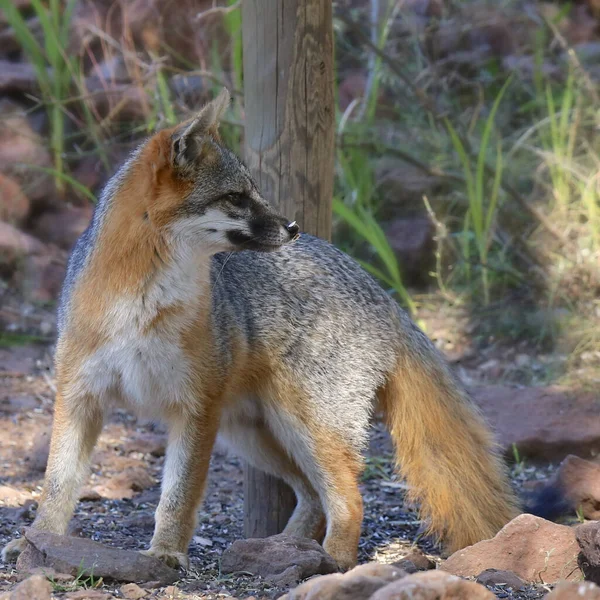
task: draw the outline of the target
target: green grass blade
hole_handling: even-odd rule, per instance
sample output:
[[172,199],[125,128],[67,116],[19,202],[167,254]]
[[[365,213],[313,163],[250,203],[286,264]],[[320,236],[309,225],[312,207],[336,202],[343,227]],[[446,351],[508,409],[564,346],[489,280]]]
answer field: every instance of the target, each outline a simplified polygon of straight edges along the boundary
[[503,96],[512,80],[512,76],[507,79],[502,87],[496,97],[489,115],[486,121],[483,132],[477,162],[475,182],[475,200],[472,210],[472,215],[474,227],[478,238],[477,242],[481,250],[485,245],[485,234],[483,218],[485,193],[484,187],[485,175],[486,156],[490,138],[496,115]]
[[491,197],[486,216],[485,229],[486,243],[484,249],[484,253],[482,257],[483,262],[487,262],[487,252],[491,242],[491,230],[492,224],[496,211],[502,177],[503,166],[502,161],[502,145],[500,140],[498,140],[497,147],[497,153],[495,169],[495,175],[491,193]]
[[178,122],[171,102],[169,88],[164,73],[162,69],[158,69],[156,76],[157,84],[157,88],[160,100],[165,116],[166,121],[170,125],[174,125]]

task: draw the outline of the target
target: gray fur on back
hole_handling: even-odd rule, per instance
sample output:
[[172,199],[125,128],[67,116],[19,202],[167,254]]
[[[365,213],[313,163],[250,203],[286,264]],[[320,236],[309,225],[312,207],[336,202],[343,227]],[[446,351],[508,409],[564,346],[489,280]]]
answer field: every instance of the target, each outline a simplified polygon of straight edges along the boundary
[[223,341],[222,353],[227,362],[228,344],[237,329],[242,329],[252,348],[279,351],[278,362],[291,372],[299,387],[315,400],[315,416],[346,436],[351,435],[351,441],[359,448],[364,442],[376,392],[396,365],[400,348],[400,330],[415,331],[411,321],[387,293],[351,258],[324,240],[304,234],[297,241],[271,253],[245,252],[215,255],[213,265],[213,317],[218,339]]

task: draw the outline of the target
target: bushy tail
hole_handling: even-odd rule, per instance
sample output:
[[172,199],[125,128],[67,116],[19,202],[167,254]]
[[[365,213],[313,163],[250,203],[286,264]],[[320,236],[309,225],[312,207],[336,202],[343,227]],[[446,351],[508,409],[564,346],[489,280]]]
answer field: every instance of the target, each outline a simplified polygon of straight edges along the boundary
[[399,469],[410,487],[409,499],[420,504],[422,518],[429,522],[429,532],[443,539],[449,551],[453,551],[494,536],[506,523],[519,513],[517,500],[512,491],[500,458],[497,456],[491,434],[468,397],[430,341],[418,331],[415,347],[407,348],[398,362],[397,367],[381,393],[380,397],[394,442]]

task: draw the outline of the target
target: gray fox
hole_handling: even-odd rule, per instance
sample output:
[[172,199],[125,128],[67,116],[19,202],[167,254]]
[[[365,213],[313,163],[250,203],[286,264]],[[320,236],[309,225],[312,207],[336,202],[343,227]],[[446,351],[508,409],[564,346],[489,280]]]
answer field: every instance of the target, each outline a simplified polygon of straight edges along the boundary
[[[253,466],[282,478],[295,492],[298,502],[284,533],[315,538],[325,527],[324,548],[344,570],[356,564],[363,509],[358,483],[371,416],[383,409],[396,448],[398,467],[432,532],[445,540],[452,551],[492,536],[519,511],[490,433],[435,346],[400,307],[355,261],[324,240],[298,233],[298,226],[276,213],[262,196],[244,164],[219,141],[218,122],[231,97],[225,89],[192,120],[154,135],[139,147],[106,186],[88,229],[81,235],[71,255],[59,307],[59,333],[55,358],[57,389],[51,445],[43,492],[33,527],[64,535],[110,402],[118,402],[169,425],[168,446],[154,533],[148,553],[173,566],[188,567],[187,553],[203,491],[212,449],[217,433]],[[24,548],[23,538],[14,540],[2,551],[5,561],[13,558]]]

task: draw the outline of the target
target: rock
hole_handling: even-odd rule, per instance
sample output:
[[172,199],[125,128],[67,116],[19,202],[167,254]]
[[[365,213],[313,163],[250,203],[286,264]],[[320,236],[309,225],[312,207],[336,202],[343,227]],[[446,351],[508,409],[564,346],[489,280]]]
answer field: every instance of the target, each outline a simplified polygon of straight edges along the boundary
[[40,402],[33,396],[29,394],[22,394],[20,395],[13,395],[0,399],[0,412],[11,414],[17,414],[29,411],[40,406]]
[[115,499],[132,498],[135,494],[140,492],[155,485],[155,480],[144,467],[128,467],[122,472],[114,476],[105,484],[95,486],[91,489],[104,498]]
[[22,232],[11,225],[7,223],[0,221],[0,255],[5,262],[12,262],[25,256],[36,255],[40,255],[44,252],[45,248],[44,244],[32,236]]
[[73,246],[78,238],[88,226],[91,220],[93,212],[93,208],[90,204],[80,207],[72,206],[42,213],[36,220],[34,231],[35,235],[40,239],[46,242],[52,243],[65,250],[70,250]]
[[43,576],[38,574],[30,577],[22,582],[14,589],[10,595],[10,600],[51,600],[51,592],[52,588],[50,582]]
[[342,575],[338,573],[312,578],[302,584],[282,597],[288,600],[302,600],[306,599],[323,600],[349,600],[363,598],[369,598],[375,591],[391,582],[407,575],[405,571],[392,565],[373,563],[368,563],[356,567]]
[[51,427],[47,426],[46,428],[38,432],[37,433],[30,453],[29,464],[31,469],[41,473],[45,471],[48,457],[51,433]]
[[24,193],[33,204],[43,200],[51,203],[54,198],[54,180],[52,176],[33,167],[42,167],[47,168],[52,166],[51,157],[42,137],[36,134],[29,123],[23,107],[3,98],[0,102],[0,114],[4,115],[0,123],[0,172],[17,181]]
[[[105,181],[104,177],[105,175],[102,169],[102,163],[94,156],[84,156],[73,169],[72,173],[72,177],[87,189],[93,192],[97,191]],[[73,190],[78,199],[85,204],[89,204],[89,199],[85,197],[78,190]]]
[[[138,528],[152,532],[155,525],[155,518],[153,513],[139,512],[136,511],[122,521],[124,527]],[[196,541],[196,535],[192,540]]]
[[68,593],[64,597],[70,600],[114,600],[114,596],[106,592],[99,590],[80,590]]
[[394,565],[404,570],[408,573],[414,573],[420,571],[428,570],[436,568],[436,563],[425,555],[420,549],[414,549],[400,560],[394,563]]
[[31,520],[34,518],[35,511],[37,508],[37,502],[32,499],[25,501],[22,506],[16,507],[2,507],[2,516],[7,522],[11,522],[14,524],[20,524],[24,521]]
[[[39,566],[51,567],[60,572],[76,575],[81,572],[81,568],[93,571],[94,577],[128,582],[159,581],[164,585],[175,582],[179,577],[178,572],[168,567],[158,559],[134,551],[111,548],[84,538],[61,536],[26,527],[24,534],[29,543],[27,548],[18,558],[17,569]],[[27,553],[32,548],[33,552]],[[37,561],[37,565],[31,563]]]
[[19,275],[24,295],[31,301],[35,302],[46,303],[56,300],[60,292],[66,271],[66,255],[56,248],[48,246],[48,254],[40,256],[33,256],[26,262],[23,270]]
[[563,460],[569,453],[584,457],[590,457],[600,453],[600,421],[597,417],[598,409],[598,395],[591,392],[576,392],[559,386],[523,388],[519,389],[505,386],[490,386],[472,390],[474,398],[481,408],[489,424],[495,432],[499,443],[505,455],[512,457],[514,443],[522,457],[528,460]]
[[412,574],[391,583],[381,588],[371,596],[369,600],[443,600],[447,599],[458,600],[495,600],[495,595],[479,584],[461,579],[443,572],[430,570],[423,572]]
[[344,578],[351,579],[358,576],[365,577],[375,577],[390,582],[400,578],[406,576],[406,572],[394,565],[373,562],[359,565],[348,571],[344,574]]
[[499,570],[491,568],[483,571],[476,578],[477,583],[487,586],[501,586],[504,588],[510,588],[515,591],[519,590],[523,587],[524,583],[516,574],[510,571]]
[[435,227],[429,218],[425,217],[396,218],[385,229],[385,233],[391,247],[398,258],[402,273],[403,281],[411,283],[419,282],[426,283],[431,280],[429,273],[433,264],[435,246],[434,241]]
[[544,597],[544,600],[600,600],[600,587],[591,582],[561,582],[555,587],[553,591]]
[[123,448],[125,452],[138,452],[144,454],[150,454],[155,457],[161,457],[165,455],[167,441],[166,436],[153,433],[140,433],[142,434],[137,434],[131,439],[124,443]]
[[89,487],[83,487],[79,495],[79,501],[99,501],[103,498],[97,491]]
[[528,494],[527,505],[527,511],[538,516],[548,519],[553,519],[569,512],[575,514],[575,510],[581,510],[585,518],[595,520],[600,519],[600,464],[583,459],[573,455],[569,455],[562,462],[553,476],[545,482],[541,482]]
[[7,223],[0,222],[0,268],[7,279],[12,276],[11,282],[29,301],[40,302],[47,302],[55,299],[60,291],[66,270],[67,257],[65,252],[53,246],[45,245],[35,238],[18,230]]
[[497,569],[511,571],[526,582],[545,583],[552,584],[561,579],[576,580],[583,576],[577,564],[578,548],[574,530],[569,527],[556,524],[528,514],[523,514],[510,521],[492,540],[485,540],[456,552],[439,567],[445,571],[462,577],[473,577],[488,569]]
[[586,561],[593,567],[600,567],[600,522],[596,521],[578,525],[575,529],[575,536],[581,551],[585,557]]
[[23,492],[14,488],[7,486],[0,486],[0,504],[4,506],[22,506],[26,502],[32,500],[31,494],[27,492]]
[[594,582],[600,585],[600,522],[596,521],[582,524],[575,528],[575,536],[580,549],[580,553],[578,559],[578,563],[586,579]]
[[120,591],[124,598],[131,600],[138,600],[147,596],[148,592],[140,587],[134,583],[131,583],[121,586]]
[[16,62],[5,60],[0,60],[0,93],[4,93],[20,92],[31,93],[38,90],[38,79],[33,64]]
[[326,574],[336,572],[338,568],[336,563],[315,540],[293,537],[281,534],[265,538],[240,540],[235,541],[223,554],[221,562],[221,569],[223,573],[232,573],[240,571],[245,571],[266,578],[280,586],[291,584],[316,574]]
[[28,215],[30,208],[29,200],[17,182],[9,177],[0,173],[0,221],[4,221],[13,224],[22,224]]
[[63,573],[60,573],[53,569],[48,567],[37,567],[26,572],[22,574],[24,579],[29,576],[36,575],[40,575],[51,581],[62,584],[71,582],[76,578],[72,575]]

